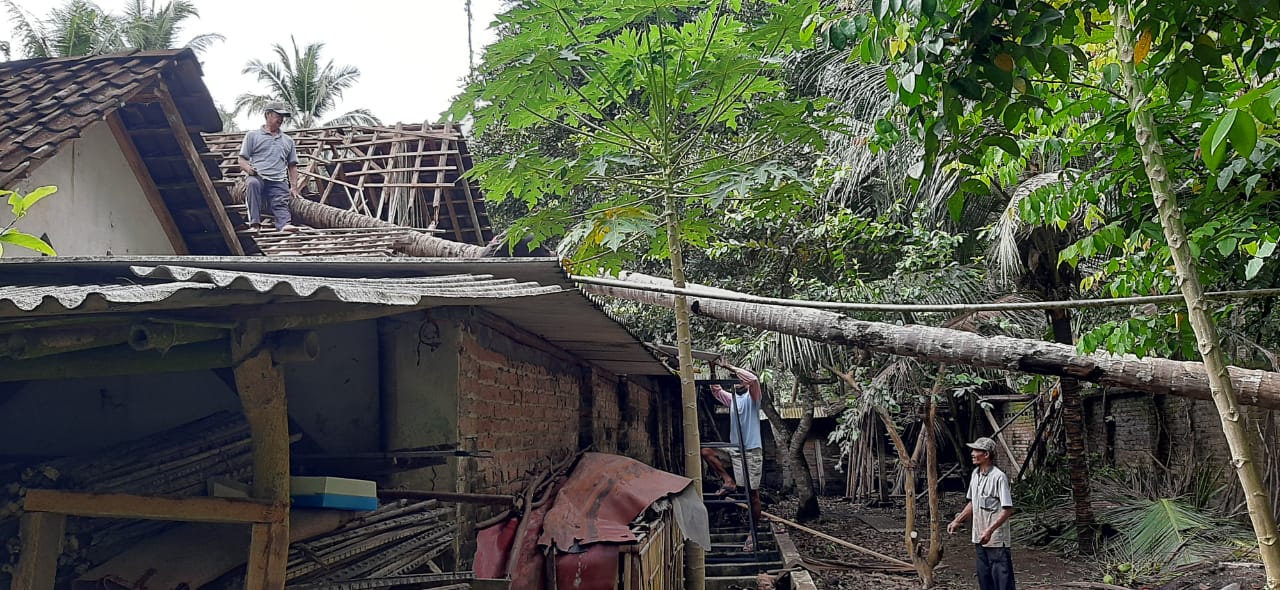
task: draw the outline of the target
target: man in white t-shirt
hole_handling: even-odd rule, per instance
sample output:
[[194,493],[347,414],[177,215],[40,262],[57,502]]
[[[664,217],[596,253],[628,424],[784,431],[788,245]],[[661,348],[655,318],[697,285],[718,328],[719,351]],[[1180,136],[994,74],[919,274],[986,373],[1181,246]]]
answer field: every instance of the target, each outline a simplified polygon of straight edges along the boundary
[[982,437],[967,445],[971,450],[971,459],[975,465],[966,496],[970,500],[963,510],[948,526],[948,533],[955,533],[964,522],[972,517],[973,521],[971,538],[976,547],[977,559],[977,573],[980,590],[1015,590],[1015,582],[1010,551],[1011,533],[1008,521],[1014,512],[1009,481],[1005,473],[994,465],[996,442],[990,438]]
[[[736,420],[731,419],[731,430],[729,454],[733,464],[735,486],[747,484],[750,490],[749,504],[757,527],[762,521],[762,511],[760,493],[763,469],[763,456],[759,414],[761,405],[762,393],[758,377],[750,371],[730,364],[717,357],[715,364],[733,372],[740,382],[733,395],[718,385],[711,385],[711,394],[721,403],[731,409],[731,414]],[[753,530],[748,536],[743,547],[744,551],[754,551],[756,546],[756,536]],[[708,460],[713,468],[723,472],[723,467]]]

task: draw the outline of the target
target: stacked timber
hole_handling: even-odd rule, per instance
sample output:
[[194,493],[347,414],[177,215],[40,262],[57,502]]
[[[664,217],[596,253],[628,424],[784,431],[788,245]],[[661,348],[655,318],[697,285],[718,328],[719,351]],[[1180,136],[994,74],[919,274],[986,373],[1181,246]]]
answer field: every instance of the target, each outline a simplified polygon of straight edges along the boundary
[[[5,550],[0,557],[0,587],[6,587],[9,576],[17,562],[20,545],[18,534],[24,494],[29,489],[52,489],[149,495],[204,495],[210,478],[226,478],[247,483],[252,473],[251,439],[248,426],[239,412],[221,412],[153,435],[115,445],[94,453],[0,468],[0,476],[7,476],[6,481],[0,483],[0,534]],[[113,557],[132,545],[176,524],[171,522],[127,519],[72,518],[68,519],[62,554],[59,559],[58,580],[67,580]]]
[[[286,579],[290,590],[397,587],[432,588],[442,587],[461,588],[474,577],[468,572],[443,572],[437,563],[451,549],[456,532],[455,509],[443,507],[437,500],[413,502],[399,499],[366,514],[329,533],[291,544]],[[243,588],[243,575],[235,574],[204,588],[211,589]]]

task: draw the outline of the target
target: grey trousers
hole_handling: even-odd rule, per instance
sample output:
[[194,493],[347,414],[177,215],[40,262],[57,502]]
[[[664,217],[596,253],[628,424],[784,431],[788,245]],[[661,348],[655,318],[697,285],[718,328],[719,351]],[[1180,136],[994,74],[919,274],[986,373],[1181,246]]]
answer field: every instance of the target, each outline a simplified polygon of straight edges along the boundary
[[247,181],[246,199],[248,207],[250,224],[256,224],[261,223],[262,207],[266,204],[273,218],[276,229],[280,229],[291,223],[291,213],[288,205],[289,201],[290,191],[288,183],[284,181],[274,181],[264,180],[256,176],[250,176]]

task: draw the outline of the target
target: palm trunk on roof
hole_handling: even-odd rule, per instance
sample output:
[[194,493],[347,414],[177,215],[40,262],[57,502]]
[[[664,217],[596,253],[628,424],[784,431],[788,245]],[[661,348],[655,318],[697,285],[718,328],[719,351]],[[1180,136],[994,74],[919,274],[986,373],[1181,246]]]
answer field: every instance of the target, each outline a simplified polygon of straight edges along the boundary
[[[732,323],[799,336],[817,341],[942,363],[1075,378],[1080,380],[1133,390],[1201,399],[1212,399],[1208,379],[1202,364],[1164,359],[1079,354],[1073,346],[1051,342],[1003,337],[986,337],[964,331],[917,325],[902,326],[857,320],[841,314],[819,310],[704,298],[688,295],[688,309],[694,313]],[[1280,409],[1280,373],[1229,367],[1230,379],[1235,386],[1242,404]],[[674,309],[674,296],[650,291],[593,285],[582,285],[584,291]],[[624,275],[624,281],[641,286],[653,285],[671,288],[671,281],[641,274]],[[690,290],[710,293],[740,295],[734,292],[690,284]]]
[[[303,198],[292,196],[290,200],[290,209],[300,222],[312,227],[323,228],[397,228],[404,227],[363,214],[322,204]],[[408,256],[452,258],[477,258],[489,255],[489,248],[438,238],[411,230],[406,232],[404,239],[397,242],[396,248]]]

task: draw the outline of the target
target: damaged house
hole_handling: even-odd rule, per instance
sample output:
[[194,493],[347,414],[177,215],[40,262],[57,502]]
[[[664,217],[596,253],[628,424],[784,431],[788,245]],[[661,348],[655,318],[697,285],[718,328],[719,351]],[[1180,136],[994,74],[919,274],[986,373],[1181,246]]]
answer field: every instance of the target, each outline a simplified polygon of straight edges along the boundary
[[[440,504],[438,498],[508,497],[582,448],[623,455],[663,470],[678,471],[681,439],[678,383],[647,348],[576,289],[554,258],[481,257],[493,236],[481,198],[460,175],[471,161],[458,130],[426,125],[308,130],[298,135],[311,200],[294,204],[301,221],[315,229],[293,236],[246,233],[225,160],[239,140],[224,133],[190,50],[0,63],[0,187],[23,192],[48,184],[60,188],[22,220],[22,230],[40,236],[60,252],[57,258],[21,258],[18,249],[5,249],[0,273],[0,535],[9,551],[0,558],[0,588],[343,587],[338,582],[414,574],[420,584],[463,578],[448,568],[468,566],[473,525],[495,511],[481,503]],[[336,475],[372,481],[404,498],[360,517],[290,508],[291,475]]]

